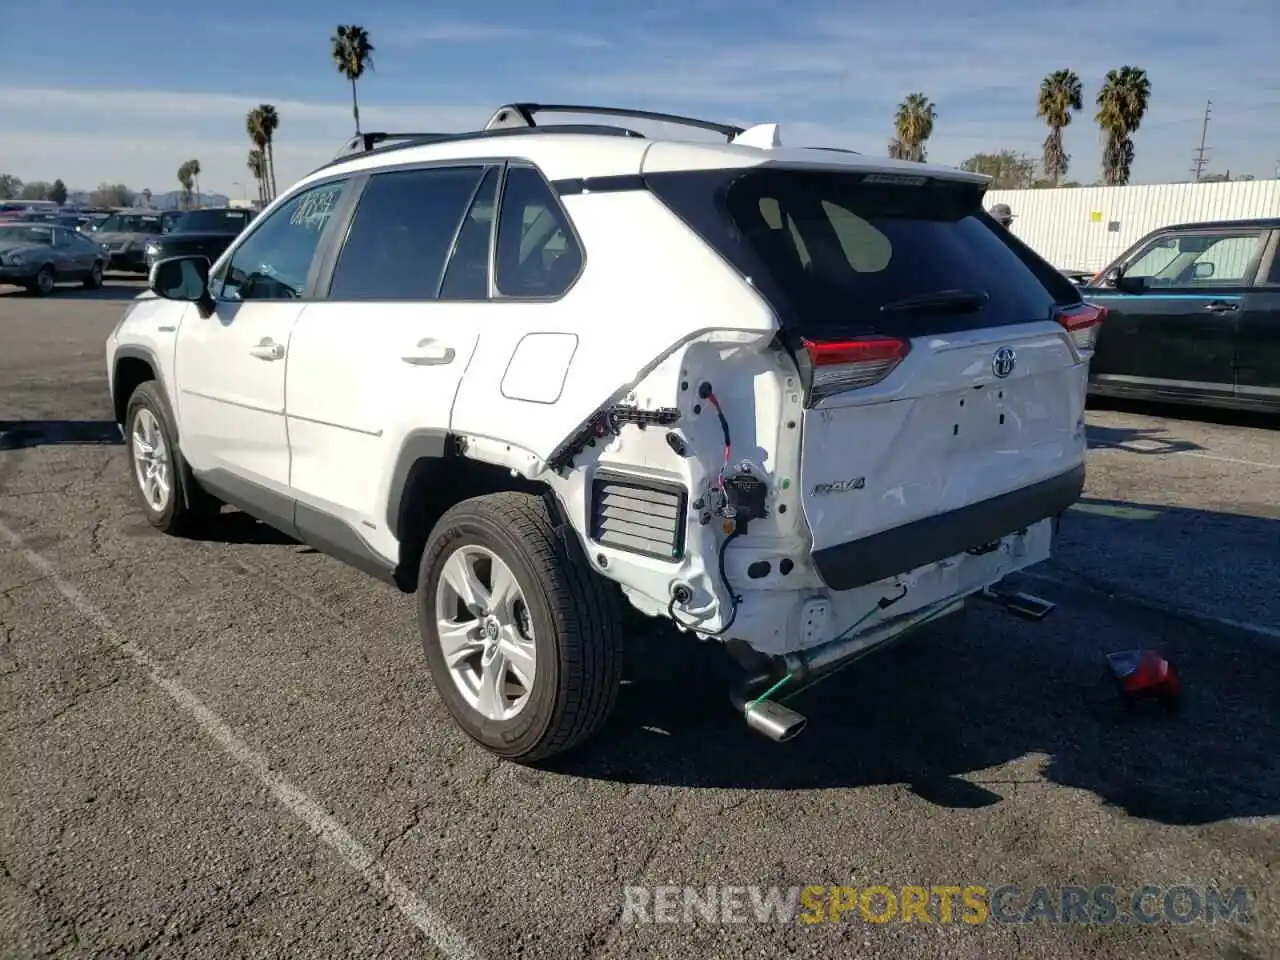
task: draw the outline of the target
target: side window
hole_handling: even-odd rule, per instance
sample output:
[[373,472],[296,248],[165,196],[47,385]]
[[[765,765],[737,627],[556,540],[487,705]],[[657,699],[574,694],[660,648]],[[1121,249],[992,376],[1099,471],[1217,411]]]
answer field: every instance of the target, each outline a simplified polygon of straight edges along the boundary
[[213,282],[213,294],[220,299],[229,300],[297,299],[302,296],[313,258],[323,231],[332,216],[345,184],[338,182],[325,184],[301,192],[265,218],[235,251],[223,276]]
[[56,227],[53,231],[53,246],[60,248],[67,248],[69,245],[68,237],[65,231]]
[[490,243],[496,208],[499,169],[495,167],[489,169],[479,187],[467,215],[459,229],[440,290],[440,300],[486,300],[489,294],[489,265]]
[[1269,275],[1266,282],[1273,285],[1280,285],[1280,253],[1276,253],[1273,257]]
[[373,175],[362,194],[347,237],[335,267],[328,296],[333,300],[435,300],[455,235],[484,172],[484,167],[470,167],[425,169]]
[[1175,237],[1166,236],[1157,238],[1137,253],[1125,268],[1124,272],[1126,276],[1150,280],[1158,275],[1177,257],[1177,241]]
[[501,200],[496,244],[495,285],[501,295],[513,297],[553,297],[563,294],[576,279],[582,267],[583,256],[564,213],[551,189],[540,173],[530,167],[512,166],[508,171]]
[[1258,250],[1263,234],[1259,231],[1244,231],[1237,233],[1181,233],[1159,239],[1135,258],[1125,270],[1125,276],[1145,279],[1149,287],[1168,288],[1189,288],[1231,286],[1243,286],[1250,266]]

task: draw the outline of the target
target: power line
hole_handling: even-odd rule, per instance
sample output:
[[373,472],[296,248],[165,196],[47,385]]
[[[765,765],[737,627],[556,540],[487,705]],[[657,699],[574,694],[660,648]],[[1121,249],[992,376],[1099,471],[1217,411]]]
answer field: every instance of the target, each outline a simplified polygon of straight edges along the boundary
[[1191,172],[1195,181],[1200,181],[1207,162],[1206,148],[1207,128],[1211,112],[1212,99],[1206,101],[1206,103],[1202,126],[1202,133],[1199,147],[1194,153]]

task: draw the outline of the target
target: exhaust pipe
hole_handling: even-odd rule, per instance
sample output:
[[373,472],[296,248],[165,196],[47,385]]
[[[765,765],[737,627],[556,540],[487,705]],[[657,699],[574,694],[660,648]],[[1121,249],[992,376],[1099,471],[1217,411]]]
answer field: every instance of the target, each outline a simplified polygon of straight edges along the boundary
[[[797,681],[809,680],[808,686],[883,644],[907,634],[914,628],[961,609],[964,603],[963,599],[943,602],[881,625],[855,637],[839,638],[807,651],[784,655],[783,662],[787,675]],[[752,698],[767,695],[777,685],[778,673],[761,672],[751,676],[731,695],[734,703],[742,712],[749,728],[776,742],[787,742],[803,731],[809,722],[804,716],[774,700]]]
[[805,717],[776,701],[761,700],[747,703],[744,714],[748,727],[776,742],[787,742],[799,734],[808,725]]

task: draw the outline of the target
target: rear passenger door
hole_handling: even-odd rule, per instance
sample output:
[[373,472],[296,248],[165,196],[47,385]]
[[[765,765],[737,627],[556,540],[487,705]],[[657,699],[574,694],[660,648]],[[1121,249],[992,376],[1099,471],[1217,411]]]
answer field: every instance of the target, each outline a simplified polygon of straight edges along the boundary
[[298,502],[297,523],[303,535],[326,536],[308,525],[331,525],[335,519],[388,560],[396,559],[395,518],[388,518],[387,506],[394,461],[407,443],[423,450],[439,449],[447,433],[455,395],[478,339],[489,295],[490,238],[501,165],[475,163],[374,173],[366,178],[344,239],[325,256],[319,300],[307,305],[294,328],[288,362],[285,407],[291,453],[291,486]]
[[1274,230],[1261,259],[1254,285],[1245,296],[1238,325],[1237,344],[1237,398],[1251,404],[1263,403],[1280,406],[1280,230]]

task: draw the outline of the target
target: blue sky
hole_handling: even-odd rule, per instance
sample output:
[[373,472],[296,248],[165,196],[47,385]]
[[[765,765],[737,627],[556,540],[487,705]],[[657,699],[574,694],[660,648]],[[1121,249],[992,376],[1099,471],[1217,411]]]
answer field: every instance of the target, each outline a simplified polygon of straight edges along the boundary
[[1087,103],[1066,135],[1073,179],[1096,180],[1101,156],[1091,103],[1107,70],[1130,63],[1147,69],[1154,89],[1150,111],[1136,139],[1136,182],[1186,179],[1206,97],[1215,100],[1210,128],[1211,169],[1274,176],[1280,159],[1280,19],[1274,0],[1067,0],[1052,5],[1013,0],[904,0],[862,5],[843,0],[630,0],[558,0],[538,10],[529,3],[383,0],[369,7],[326,0],[172,0],[162,3],[127,0],[46,0],[11,4],[0,30],[0,170],[30,180],[60,177],[72,187],[91,187],[104,180],[159,191],[177,188],[176,167],[189,156],[201,159],[203,186],[238,196],[248,180],[243,115],[258,102],[274,102],[282,118],[276,151],[280,188],[330,157],[352,130],[349,88],[329,63],[328,40],[336,23],[361,22],[376,45],[375,68],[360,84],[364,129],[451,130],[480,127],[497,104],[518,99],[623,104],[741,122],[781,121],[784,143],[843,146],[883,154],[895,106],[909,91],[924,91],[939,111],[929,159],[956,164],[975,152],[1012,148],[1038,155],[1045,131],[1034,115],[1037,83],[1049,71],[1068,66],[1082,76]]

